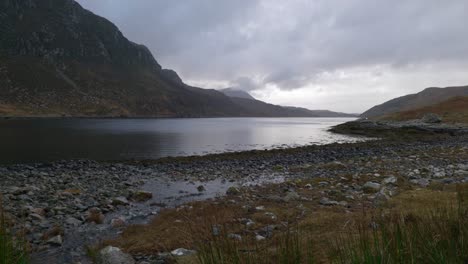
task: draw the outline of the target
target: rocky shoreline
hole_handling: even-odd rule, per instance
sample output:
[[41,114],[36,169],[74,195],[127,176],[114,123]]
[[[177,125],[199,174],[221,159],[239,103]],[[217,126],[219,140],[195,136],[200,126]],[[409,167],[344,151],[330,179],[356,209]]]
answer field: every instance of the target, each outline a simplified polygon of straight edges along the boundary
[[[393,140],[389,139],[357,143],[311,146],[279,150],[239,152],[195,157],[167,158],[153,161],[121,162],[67,161],[36,164],[21,164],[0,166],[0,190],[2,194],[4,207],[8,217],[22,224],[18,228],[25,230],[33,248],[33,263],[81,263],[90,263],[86,256],[85,246],[116,236],[129,224],[143,223],[157,214],[161,208],[178,206],[193,200],[211,199],[222,196],[232,187],[248,186],[251,191],[261,190],[262,186],[273,183],[277,186],[292,180],[326,179],[317,183],[321,191],[310,198],[319,206],[350,206],[354,201],[363,200],[373,203],[387,199],[400,191],[396,181],[404,181],[408,186],[426,187],[432,184],[450,184],[468,181],[468,135],[444,135],[439,137],[421,137],[408,140]],[[297,187],[288,186],[283,193],[269,198],[281,201],[301,195]],[[351,175],[353,183],[344,184],[340,179],[345,175]],[[313,184],[306,188],[315,188]]]
[[330,131],[337,133],[344,134],[362,135],[374,137],[404,136],[419,135],[432,135],[439,134],[462,135],[468,133],[468,125],[463,123],[442,123],[438,117],[432,117],[436,120],[429,120],[420,119],[404,121],[377,120],[361,119],[341,124],[330,129]]

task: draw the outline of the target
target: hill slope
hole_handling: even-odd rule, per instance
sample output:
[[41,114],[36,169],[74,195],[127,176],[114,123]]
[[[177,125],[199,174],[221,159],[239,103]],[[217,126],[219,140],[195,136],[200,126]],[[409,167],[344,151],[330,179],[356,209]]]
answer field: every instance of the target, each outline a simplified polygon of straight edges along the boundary
[[322,115],[305,109],[293,108],[285,108],[256,100],[246,92],[240,92],[230,88],[221,91],[197,88],[185,84],[175,71],[162,68],[146,47],[129,41],[111,22],[84,9],[73,0],[0,0],[0,116],[83,116],[102,117],[106,116],[145,117],[245,117],[249,116],[280,117],[313,117]]
[[361,117],[372,118],[387,115],[392,113],[410,110],[419,108],[442,102],[457,96],[468,96],[468,86],[461,86],[459,87],[435,88],[428,88],[417,94],[412,94],[393,99],[380,105],[375,106],[362,114]]
[[4,115],[41,115],[104,116],[188,116],[230,116],[247,115],[248,113],[232,102],[230,98],[216,91],[202,92],[198,89],[188,89],[184,84],[175,82],[169,76],[172,71],[163,70],[146,47],[134,43],[126,39],[114,24],[86,10],[73,0],[31,0],[27,1],[3,0],[0,4],[0,105]]
[[237,105],[241,107],[247,111],[256,115],[254,116],[282,117],[356,117],[357,115],[342,113],[334,112],[326,110],[310,110],[305,108],[295,107],[282,106],[271,104],[255,99],[247,92],[230,88],[219,90],[231,97],[231,100]]
[[231,97],[242,98],[246,99],[257,100],[247,92],[240,90],[232,88],[226,88],[224,89],[218,90],[227,96]]
[[416,109],[400,112],[395,113],[384,116],[381,119],[387,120],[402,121],[422,118],[425,114],[432,113],[439,115],[442,119],[443,122],[452,123],[468,123],[468,97],[454,97],[444,102]]

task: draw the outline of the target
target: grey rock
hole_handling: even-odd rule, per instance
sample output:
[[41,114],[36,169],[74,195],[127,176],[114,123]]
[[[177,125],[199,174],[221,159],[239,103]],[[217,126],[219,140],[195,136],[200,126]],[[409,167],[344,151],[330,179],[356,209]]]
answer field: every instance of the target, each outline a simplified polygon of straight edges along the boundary
[[116,247],[108,246],[107,246],[99,252],[99,258],[100,264],[135,264],[135,260],[132,257],[132,256],[121,251],[122,250]]
[[395,184],[397,182],[397,178],[395,176],[391,176],[389,177],[388,177],[383,180],[382,179],[382,184],[384,185],[391,184]]
[[229,233],[228,238],[233,239],[238,241],[242,241],[242,236],[237,234],[230,234]]
[[61,246],[63,242],[61,235],[58,235],[53,237],[48,240],[47,239],[47,244],[49,244],[55,246]]
[[425,123],[441,123],[442,121],[441,117],[437,115],[432,113],[427,113],[429,114],[424,115],[421,121]]
[[375,192],[380,190],[381,186],[379,183],[368,181],[370,182],[366,182],[363,186],[363,190],[367,192]]
[[188,256],[196,254],[196,251],[194,250],[190,250],[182,248],[177,248],[179,249],[176,249],[172,251],[171,252],[172,255],[177,256]]
[[112,205],[129,205],[129,201],[124,197],[117,197],[112,200]]
[[322,197],[319,202],[321,205],[330,206],[338,205],[340,204],[336,201],[330,200],[330,199],[326,197]]
[[82,224],[82,221],[79,220],[73,217],[68,217],[65,221],[65,223],[73,226],[78,226]]
[[427,179],[413,179],[415,180],[410,180],[411,183],[418,185],[422,187],[427,187],[430,183],[431,182]]
[[256,241],[261,241],[267,239],[265,237],[260,235],[256,235],[255,237]]
[[288,202],[293,201],[300,200],[300,198],[301,198],[297,192],[293,191],[289,191],[284,198],[284,201]]

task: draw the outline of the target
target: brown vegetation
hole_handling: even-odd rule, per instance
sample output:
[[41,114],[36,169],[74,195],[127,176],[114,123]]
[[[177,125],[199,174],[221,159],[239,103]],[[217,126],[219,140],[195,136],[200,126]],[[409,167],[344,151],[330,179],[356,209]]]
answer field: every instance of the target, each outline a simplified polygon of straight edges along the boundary
[[443,122],[450,123],[468,123],[468,97],[455,97],[444,102],[429,106],[407,111],[399,112],[392,114],[384,116],[381,119],[398,121],[402,121],[422,118],[425,114],[429,113],[433,113],[439,115],[442,119]]

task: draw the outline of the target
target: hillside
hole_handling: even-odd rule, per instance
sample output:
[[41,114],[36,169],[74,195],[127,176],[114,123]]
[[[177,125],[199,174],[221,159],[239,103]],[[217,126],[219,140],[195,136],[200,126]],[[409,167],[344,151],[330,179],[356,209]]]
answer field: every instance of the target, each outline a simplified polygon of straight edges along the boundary
[[255,99],[247,92],[231,88],[219,90],[225,94],[229,96],[234,103],[249,112],[255,114],[255,116],[280,117],[356,117],[357,115],[335,112],[327,110],[310,110],[305,108],[295,107],[282,106],[271,104]]
[[170,74],[175,72],[168,70],[163,70],[147,48],[127,40],[111,22],[84,9],[73,0],[37,0],[25,1],[5,0],[0,2],[0,115],[55,116],[150,116],[161,117],[236,116],[249,114],[235,104],[226,96],[216,91],[204,92],[197,88],[189,89],[182,83],[172,80]]
[[[330,116],[329,113],[315,112],[298,108],[286,108],[258,101],[246,92],[230,88],[220,91],[189,86],[185,84],[175,71],[162,68],[146,47],[129,41],[111,22],[84,9],[73,0],[31,0],[27,1],[3,0],[0,4],[0,116],[29,116],[118,117],[303,117]],[[333,113],[331,116],[347,116]]]
[[432,105],[443,102],[457,96],[468,96],[468,86],[461,86],[459,87],[435,88],[428,88],[419,93],[415,94],[411,94],[393,99],[380,105],[375,106],[362,114],[361,117],[369,118],[373,118],[390,114],[398,112],[406,111]]
[[231,97],[242,98],[246,99],[257,100],[247,92],[240,90],[232,88],[226,88],[224,89],[218,90],[227,96]]
[[422,118],[425,114],[432,113],[436,114],[442,118],[442,122],[451,123],[468,123],[468,97],[455,97],[444,102],[420,108],[391,114],[381,117],[381,119],[385,120],[402,121],[409,120],[418,119]]

